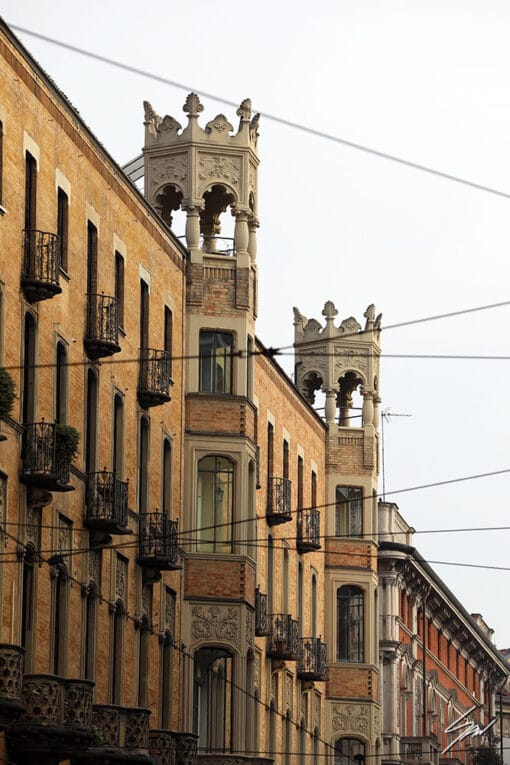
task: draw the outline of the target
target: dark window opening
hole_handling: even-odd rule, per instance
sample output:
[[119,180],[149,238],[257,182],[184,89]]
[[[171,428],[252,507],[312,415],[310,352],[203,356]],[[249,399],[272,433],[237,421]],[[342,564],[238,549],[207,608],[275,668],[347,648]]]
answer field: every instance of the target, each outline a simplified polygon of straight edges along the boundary
[[218,393],[232,393],[233,345],[233,334],[222,332],[201,331],[199,342],[199,375],[200,379],[199,388],[201,392]]
[[67,194],[59,187],[58,189],[57,206],[57,233],[59,237],[60,245],[60,267],[66,271],[68,270],[68,223],[69,207]]
[[121,254],[116,251],[115,254],[115,297],[117,301],[118,319],[120,327],[124,327],[124,260]]

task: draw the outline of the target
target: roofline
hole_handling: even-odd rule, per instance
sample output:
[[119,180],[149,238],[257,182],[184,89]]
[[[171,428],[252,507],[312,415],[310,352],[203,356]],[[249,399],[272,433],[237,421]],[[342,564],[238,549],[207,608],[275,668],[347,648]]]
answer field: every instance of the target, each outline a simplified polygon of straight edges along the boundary
[[308,412],[312,414],[318,423],[322,426],[324,430],[327,430],[327,425],[325,422],[311,405],[297,389],[294,383],[275,359],[274,356],[256,335],[255,340],[256,345],[260,348],[262,356],[268,360],[275,370],[283,379],[286,384],[291,390],[294,395],[304,404]]
[[72,104],[67,97],[31,54],[0,15],[0,30],[30,65],[38,76],[43,80],[45,84],[66,111],[72,113],[73,119],[77,121],[93,145],[95,150],[103,156],[113,167],[118,174],[120,182],[124,182],[130,191],[134,193],[140,203],[145,207],[164,234],[170,238],[181,254],[185,263],[189,256],[187,248],[183,245],[165,222],[136,186],[127,176],[122,168],[101,143],[84,121],[79,112]]
[[510,673],[510,664],[501,654],[499,650],[478,625],[471,615],[431,566],[418,551],[415,547],[396,542],[386,542],[384,541],[379,543],[379,551],[396,552],[403,553],[414,559],[438,587],[452,603],[473,630],[495,657],[499,662],[506,673]]

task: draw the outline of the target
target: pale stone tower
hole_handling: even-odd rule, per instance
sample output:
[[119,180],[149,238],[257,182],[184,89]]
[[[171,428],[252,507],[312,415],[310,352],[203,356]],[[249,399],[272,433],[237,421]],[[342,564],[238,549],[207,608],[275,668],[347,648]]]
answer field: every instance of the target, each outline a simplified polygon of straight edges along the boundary
[[[255,583],[255,549],[252,542],[255,531],[257,412],[253,400],[253,365],[250,351],[254,350],[257,283],[256,256],[257,201],[257,138],[258,114],[252,117],[250,100],[244,100],[236,112],[240,119],[237,133],[224,115],[218,115],[202,128],[198,120],[203,108],[196,93],[188,95],[184,107],[189,122],[184,129],[172,116],[159,117],[149,104],[145,103],[145,195],[170,226],[174,210],[186,211],[186,242],[189,252],[187,287],[185,406],[184,501],[181,544],[185,555],[182,639],[193,660],[186,662],[181,695],[181,720],[183,728],[198,733],[201,751],[243,751],[246,747],[246,721],[253,716],[248,708],[253,674]],[[235,219],[234,238],[227,242],[221,235],[221,218],[229,209]]]
[[[324,608],[328,649],[328,675],[326,723],[328,727],[327,737],[343,762],[364,758],[371,763],[380,752],[380,706],[377,604],[377,537],[378,525],[377,502],[378,448],[380,326],[381,316],[376,317],[374,305],[369,306],[364,315],[366,320],[364,328],[351,316],[335,326],[334,320],[338,312],[329,300],[324,307],[325,326],[315,319],[308,320],[295,308],[295,331],[296,385],[304,397],[312,404],[319,388],[325,395],[325,417],[328,428],[326,448],[326,511],[322,514],[325,519],[326,547]],[[353,407],[353,395],[357,390],[361,395],[361,413]]]

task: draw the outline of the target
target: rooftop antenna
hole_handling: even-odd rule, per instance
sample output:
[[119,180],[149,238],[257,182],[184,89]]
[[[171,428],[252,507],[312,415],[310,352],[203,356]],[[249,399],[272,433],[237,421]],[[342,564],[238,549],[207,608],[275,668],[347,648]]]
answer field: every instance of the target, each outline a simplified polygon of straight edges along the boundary
[[403,413],[395,413],[390,411],[390,406],[381,412],[381,446],[382,468],[382,500],[385,501],[385,457],[384,434],[384,422],[391,422],[391,417],[411,417],[413,414]]

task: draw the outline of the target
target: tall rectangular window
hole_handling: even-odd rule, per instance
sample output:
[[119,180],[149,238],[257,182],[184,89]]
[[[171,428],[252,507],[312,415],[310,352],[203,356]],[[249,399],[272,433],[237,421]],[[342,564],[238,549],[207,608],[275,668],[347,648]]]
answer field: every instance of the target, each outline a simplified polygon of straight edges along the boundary
[[297,496],[298,510],[302,510],[304,503],[304,463],[303,459],[300,455],[298,458],[297,473]]
[[85,450],[85,472],[88,474],[96,471],[97,439],[98,417],[98,382],[97,377],[94,371],[89,369],[87,375],[86,406]]
[[88,221],[87,226],[87,294],[97,294],[97,266],[98,244],[98,236],[97,229],[91,221]]
[[163,456],[162,475],[163,479],[162,486],[162,503],[163,513],[170,518],[172,507],[172,446],[169,439],[165,437],[163,444]]
[[58,190],[57,201],[57,233],[59,237],[60,245],[60,267],[66,271],[68,270],[68,215],[69,213],[68,196],[59,186]]
[[112,465],[118,479],[122,480],[123,476],[123,463],[124,441],[124,404],[123,397],[117,392],[114,397],[113,428],[113,456]]
[[165,306],[164,313],[164,349],[169,355],[169,372],[171,377],[172,371],[172,354],[173,332],[173,318],[171,310]]
[[317,476],[316,472],[312,470],[311,475],[311,506],[316,509],[317,506]]
[[140,282],[140,338],[139,340],[140,348],[149,348],[149,289],[148,284],[142,280]]
[[233,335],[225,332],[214,332],[202,330],[200,334],[199,345],[199,388],[201,392],[218,393],[232,393],[233,343]]
[[362,520],[363,508],[363,490],[358,487],[336,487],[336,536],[358,537],[362,536],[363,530]]
[[267,432],[267,474],[268,478],[273,477],[274,467],[274,428],[272,423],[268,423]]
[[26,152],[25,159],[25,230],[34,230],[36,227],[36,207],[37,175],[37,163],[35,158],[28,152]]
[[120,253],[116,251],[115,254],[115,297],[117,301],[118,318],[120,327],[124,328],[124,259]]
[[283,478],[289,478],[289,442],[284,439],[283,444]]
[[142,417],[140,421],[138,457],[139,462],[138,467],[138,513],[146,513],[148,509],[149,467],[149,453],[150,425],[147,417]]
[[65,344],[59,341],[57,344],[56,354],[55,387],[55,421],[64,425],[67,421],[67,354]]

